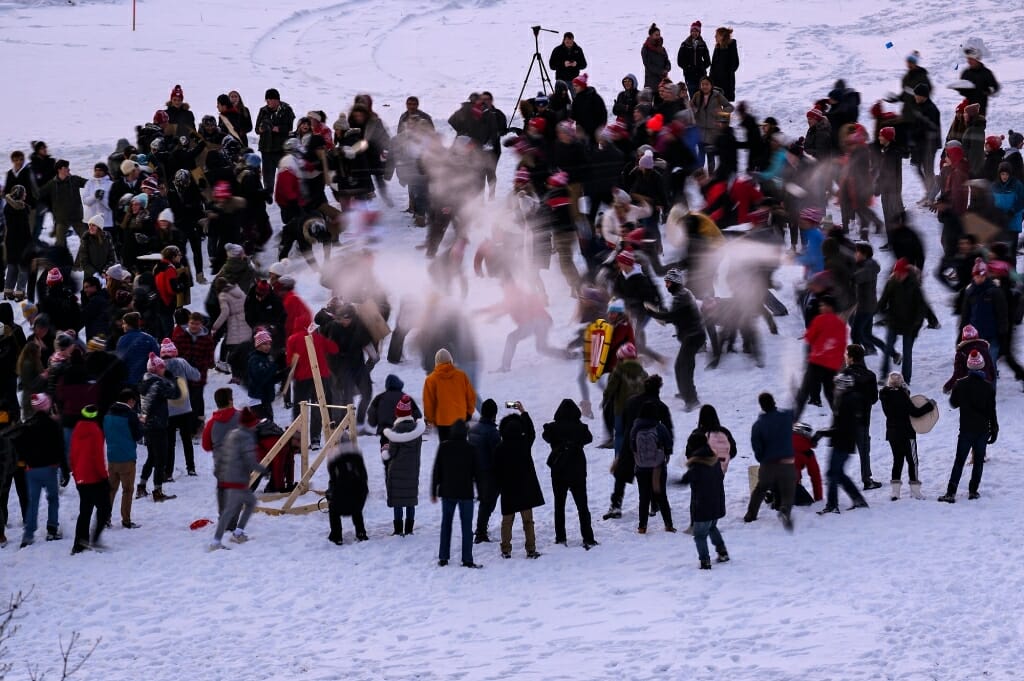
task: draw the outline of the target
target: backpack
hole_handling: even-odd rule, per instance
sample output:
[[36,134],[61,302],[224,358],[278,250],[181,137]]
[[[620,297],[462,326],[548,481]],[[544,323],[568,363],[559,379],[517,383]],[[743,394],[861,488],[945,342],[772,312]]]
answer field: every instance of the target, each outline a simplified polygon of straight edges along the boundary
[[635,435],[633,449],[635,463],[638,468],[654,468],[664,464],[665,456],[660,440],[657,425],[638,430]]
[[707,433],[707,440],[710,448],[717,458],[724,460],[731,458],[731,446],[727,436],[721,431],[715,430]]

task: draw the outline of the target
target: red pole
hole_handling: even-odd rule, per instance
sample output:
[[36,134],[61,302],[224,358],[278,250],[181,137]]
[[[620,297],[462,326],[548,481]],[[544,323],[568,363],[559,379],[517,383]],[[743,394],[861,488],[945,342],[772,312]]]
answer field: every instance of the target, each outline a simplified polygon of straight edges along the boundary
[[132,0],[132,27],[133,33],[136,29],[136,0]]

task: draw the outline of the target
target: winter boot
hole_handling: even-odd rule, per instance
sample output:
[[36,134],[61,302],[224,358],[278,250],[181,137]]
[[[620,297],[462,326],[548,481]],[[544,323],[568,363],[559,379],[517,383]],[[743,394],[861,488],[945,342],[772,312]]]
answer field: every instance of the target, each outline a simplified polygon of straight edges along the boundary
[[148,496],[149,493],[146,489],[145,483],[139,483],[136,488],[135,498],[138,499]]
[[724,548],[721,550],[716,550],[717,555],[716,562],[720,563],[724,563],[729,562],[730,558],[726,550]]
[[49,526],[48,524],[47,529],[46,541],[55,541],[60,540],[63,538],[59,527],[55,526]]
[[710,559],[700,559],[700,565],[699,569],[704,570],[711,570],[712,568]]
[[622,516],[622,512],[621,507],[612,505],[603,517],[604,520],[613,519],[620,519]]
[[910,494],[913,499],[922,500],[925,498],[921,491],[921,482],[910,482]]
[[594,416],[592,408],[592,403],[588,400],[582,400],[580,403],[580,409],[584,418],[588,419],[592,419]]
[[152,496],[154,502],[161,502],[177,498],[176,495],[169,495],[164,493],[160,487],[156,487],[153,491]]
[[414,519],[406,516],[404,527],[404,535],[413,535],[414,523]]
[[941,502],[953,504],[957,501],[956,500],[955,494],[950,494],[948,493],[944,495],[939,497],[937,501]]
[[901,481],[897,480],[891,481],[891,500],[894,501],[899,500],[901,492]]
[[401,520],[394,520],[393,522],[394,526],[394,530],[391,536],[403,536],[403,524]]

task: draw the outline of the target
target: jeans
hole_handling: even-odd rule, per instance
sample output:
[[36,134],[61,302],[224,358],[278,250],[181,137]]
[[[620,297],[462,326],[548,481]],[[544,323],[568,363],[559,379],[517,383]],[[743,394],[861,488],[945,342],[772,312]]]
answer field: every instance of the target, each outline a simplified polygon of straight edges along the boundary
[[219,543],[231,524],[237,519],[237,529],[244,529],[255,508],[257,500],[255,494],[248,488],[242,489],[225,489],[224,502],[224,507],[219,517],[214,539]]
[[856,503],[861,503],[865,501],[863,496],[852,481],[846,474],[844,469],[846,461],[852,453],[833,448],[830,458],[827,474],[828,485],[826,506],[832,508],[838,507],[838,489],[840,485],[852,500]]
[[457,508],[459,514],[462,544],[462,563],[473,563],[472,547],[473,543],[472,523],[473,515],[473,498],[463,499],[442,498],[442,520],[439,553],[439,560],[449,560],[450,556],[452,533],[452,527],[455,513]]
[[888,352],[887,347],[884,341],[873,334],[872,329],[874,314],[869,312],[858,312],[853,315],[851,323],[851,342],[863,346],[867,354],[872,354],[879,349],[884,352]]
[[565,506],[568,494],[571,493],[578,512],[581,534],[584,542],[593,543],[594,537],[591,520],[591,515],[588,508],[586,484],[585,479],[575,484],[570,484],[552,477],[551,482],[555,499],[554,518],[556,542],[566,542]]
[[28,270],[24,267],[16,263],[8,263],[6,267],[6,273],[4,287],[7,290],[15,290],[25,292],[28,281]]
[[41,493],[45,488],[48,506],[47,527],[48,531],[57,531],[59,520],[58,470],[56,466],[28,469],[26,473],[26,480],[28,487],[28,506],[22,542],[32,543],[38,522],[38,512]]
[[710,562],[710,556],[708,546],[709,536],[719,555],[727,554],[727,550],[720,532],[717,527],[717,519],[710,521],[693,522],[693,537],[697,548],[699,559],[703,562]]
[[649,515],[648,511],[651,507],[652,501],[656,504],[661,513],[666,530],[673,527],[671,511],[665,488],[667,477],[666,467],[663,465],[656,468],[636,468],[636,478],[639,498],[638,527],[643,529],[647,527]]
[[273,196],[276,174],[278,165],[283,156],[283,152],[277,151],[263,151],[261,155],[262,174],[263,178],[263,186],[265,190],[269,195]]
[[859,456],[862,483],[866,485],[872,478],[870,458],[870,431],[868,425],[860,425],[856,427],[855,443]]
[[973,450],[974,460],[969,486],[969,492],[977,492],[979,487],[984,467],[984,461],[987,447],[988,433],[971,433],[961,431],[958,435],[955,459],[947,487],[947,495],[955,495],[958,487],[959,483],[968,454]]
[[895,342],[898,335],[902,335],[902,361],[901,372],[905,381],[910,384],[912,376],[912,366],[913,346],[916,339],[916,334],[901,334],[889,327],[886,333],[886,341],[883,361],[880,373],[880,378],[887,378],[889,373],[890,359],[895,353]]
[[[109,489],[109,483],[106,479],[98,482],[77,485],[80,499],[79,515],[76,523],[75,546],[81,547],[97,543],[104,528],[110,517],[111,511]],[[90,536],[90,524],[94,508],[96,512],[96,524]]]

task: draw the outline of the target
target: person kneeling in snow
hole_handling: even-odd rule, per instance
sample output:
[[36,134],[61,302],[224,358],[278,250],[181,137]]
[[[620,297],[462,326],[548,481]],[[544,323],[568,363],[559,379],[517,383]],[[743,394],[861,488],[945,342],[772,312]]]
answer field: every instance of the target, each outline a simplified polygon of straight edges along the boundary
[[367,537],[362,513],[368,493],[368,477],[366,468],[357,444],[347,439],[343,439],[336,452],[329,457],[328,470],[330,478],[328,498],[329,502],[328,510],[330,527],[329,541],[339,546],[343,544],[342,516],[351,516],[355,527],[357,541],[367,541]]
[[208,547],[210,551],[227,548],[222,543],[222,538],[230,522],[237,517],[237,525],[230,540],[238,544],[246,542],[249,538],[244,529],[256,506],[257,500],[250,486],[250,476],[254,470],[264,475],[268,470],[257,461],[257,446],[255,430],[260,421],[256,413],[247,408],[240,413],[239,426],[228,434],[222,446],[214,450],[214,472],[219,489],[226,490],[224,506],[220,514],[214,538]]

